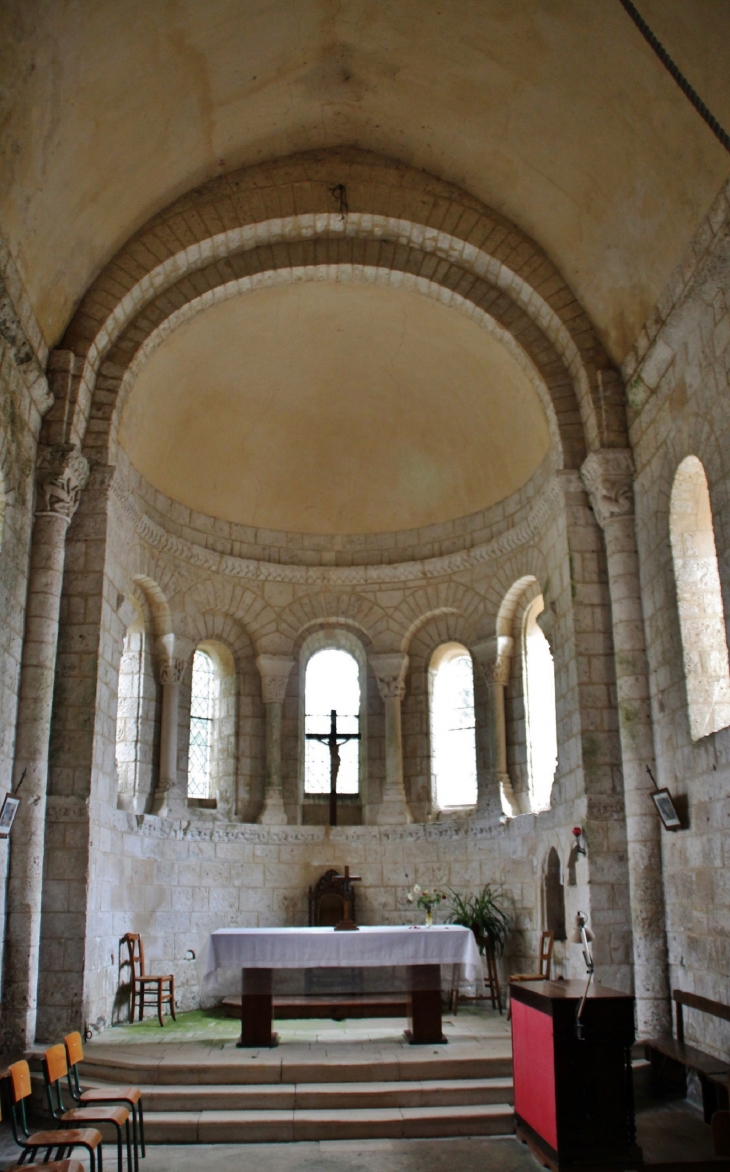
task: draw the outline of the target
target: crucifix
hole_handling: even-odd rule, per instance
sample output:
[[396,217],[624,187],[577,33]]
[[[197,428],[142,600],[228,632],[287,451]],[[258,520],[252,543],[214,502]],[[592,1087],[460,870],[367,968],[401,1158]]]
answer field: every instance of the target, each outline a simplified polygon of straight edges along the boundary
[[328,735],[309,733],[305,734],[307,740],[315,740],[328,746],[330,755],[330,788],[329,821],[330,826],[337,826],[337,778],[340,766],[340,760],[339,747],[348,741],[360,739],[360,733],[339,733],[337,729],[337,712],[334,708],[330,713],[330,730]]
[[357,931],[358,927],[351,918],[351,883],[362,880],[360,876],[350,875],[349,865],[344,867],[344,875],[333,877],[333,883],[342,883],[342,894],[344,906],[343,917],[335,926],[335,931]]

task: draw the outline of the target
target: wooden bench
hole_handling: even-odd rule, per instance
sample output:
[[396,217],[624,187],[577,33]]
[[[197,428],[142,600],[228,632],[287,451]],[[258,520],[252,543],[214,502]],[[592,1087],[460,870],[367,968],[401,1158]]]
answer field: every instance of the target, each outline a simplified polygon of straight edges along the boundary
[[719,1002],[680,990],[674,990],[671,996],[676,1006],[676,1038],[663,1038],[644,1041],[645,1054],[652,1067],[652,1079],[656,1091],[666,1090],[685,1096],[687,1088],[687,1071],[693,1071],[698,1077],[701,1085],[704,1117],[706,1123],[710,1123],[713,1115],[717,1110],[727,1108],[727,1093],[723,1089],[728,1079],[728,1062],[714,1057],[685,1042],[683,1008],[687,1007],[730,1022],[730,1007]]

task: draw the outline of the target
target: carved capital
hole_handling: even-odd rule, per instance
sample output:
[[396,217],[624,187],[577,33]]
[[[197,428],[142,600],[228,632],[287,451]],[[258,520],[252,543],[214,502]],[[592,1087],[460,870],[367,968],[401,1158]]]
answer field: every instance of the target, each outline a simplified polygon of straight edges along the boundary
[[395,698],[402,700],[405,694],[405,679],[409,662],[408,656],[403,653],[392,653],[388,654],[377,654],[369,656],[369,662],[377,683],[382,700]]
[[508,683],[514,642],[513,637],[500,635],[492,637],[472,647],[474,657],[481,667],[488,684],[498,684],[503,686]]
[[42,449],[37,460],[36,477],[38,494],[36,515],[50,514],[61,516],[69,523],[78,507],[81,491],[88,479],[89,473],[88,462],[75,445],[67,443],[54,445]]
[[164,660],[160,663],[159,676],[161,685],[174,684],[181,684],[187,665],[187,659],[173,657]]
[[265,704],[272,703],[284,703],[289,676],[295,661],[292,657],[263,654],[257,657],[256,664],[261,677],[262,699]]
[[633,480],[635,468],[632,453],[626,449],[605,449],[589,454],[581,469],[581,477],[585,488],[589,496],[594,513],[601,527],[605,527],[607,522],[617,517],[631,515],[634,509]]

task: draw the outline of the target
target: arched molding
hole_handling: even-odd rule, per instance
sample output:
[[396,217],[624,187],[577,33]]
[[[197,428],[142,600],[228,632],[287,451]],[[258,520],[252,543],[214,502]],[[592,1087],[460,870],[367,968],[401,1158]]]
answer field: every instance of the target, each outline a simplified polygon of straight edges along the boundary
[[497,635],[515,637],[519,630],[518,612],[523,615],[527,607],[541,591],[536,577],[530,573],[516,580],[510,587],[505,594],[500,605],[497,617],[496,630]]
[[395,630],[401,631],[399,649],[407,654],[412,639],[418,630],[434,616],[452,614],[463,615],[471,631],[476,631],[487,618],[484,596],[472,588],[453,580],[430,584],[410,591],[393,614],[391,622]]
[[367,642],[378,649],[387,638],[388,618],[385,611],[371,600],[352,592],[336,592],[324,590],[320,593],[303,595],[279,613],[278,619],[278,631],[284,645],[281,649],[290,654],[300,645],[307,632],[316,626],[325,626],[329,629],[343,628],[361,632]]
[[151,616],[155,638],[160,638],[170,635],[172,631],[172,624],[170,607],[166,595],[158,583],[147,575],[138,574],[133,580],[135,586],[143,596]]
[[[625,431],[622,389],[582,308],[545,254],[510,222],[457,188],[387,159],[353,150],[315,151],[232,173],[187,194],[151,220],[119,252],[89,289],[67,330],[63,345],[79,358],[73,393],[75,402],[74,437],[83,438],[102,362],[109,361],[112,384],[125,373],[111,357],[124,333],[137,321],[136,350],[156,324],[148,312],[155,300],[168,301],[168,314],[199,295],[200,287],[214,288],[230,280],[233,260],[264,251],[271,255],[263,270],[298,267],[300,253],[308,243],[320,251],[316,263],[337,263],[337,246],[359,244],[364,255],[355,263],[415,273],[467,298],[481,299],[496,320],[506,314],[511,332],[520,340],[515,318],[521,318],[536,347],[564,374],[561,411],[569,397],[576,404],[576,422],[585,442],[564,431],[566,449],[624,445]],[[342,216],[333,201],[332,186],[346,183],[349,212]],[[211,280],[211,265],[220,272]]]

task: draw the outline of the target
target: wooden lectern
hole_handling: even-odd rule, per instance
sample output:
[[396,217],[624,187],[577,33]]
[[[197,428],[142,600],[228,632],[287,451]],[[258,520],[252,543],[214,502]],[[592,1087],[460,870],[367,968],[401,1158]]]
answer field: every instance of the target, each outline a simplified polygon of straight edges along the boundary
[[589,990],[582,1016],[582,1039],[576,1029],[576,1017],[586,982],[573,980],[516,983],[510,984],[516,1129],[518,1138],[527,1143],[540,1162],[557,1172],[567,1169],[626,1167],[643,1161],[636,1139],[630,1050],[635,1038],[633,997],[595,984]]

